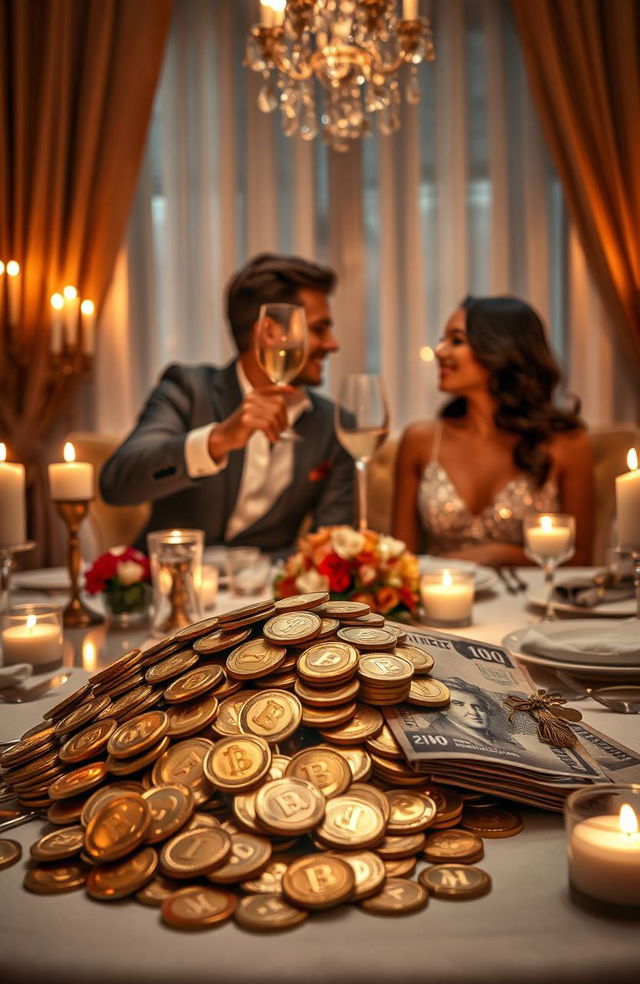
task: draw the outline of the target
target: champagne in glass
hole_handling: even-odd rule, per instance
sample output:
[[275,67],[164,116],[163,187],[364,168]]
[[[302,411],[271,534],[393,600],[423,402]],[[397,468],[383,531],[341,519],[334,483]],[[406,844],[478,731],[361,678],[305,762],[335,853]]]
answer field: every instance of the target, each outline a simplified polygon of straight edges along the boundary
[[367,529],[367,466],[374,453],[387,437],[389,428],[389,414],[384,385],[382,377],[368,374],[353,374],[345,377],[340,385],[339,396],[335,406],[335,424],[337,437],[344,448],[355,459],[358,488],[359,528],[362,532]]
[[542,567],[545,575],[545,584],[547,591],[547,603],[543,620],[553,619],[555,615],[553,603],[554,578],[556,567],[572,557],[575,549],[575,517],[567,514],[532,514],[525,516],[523,526],[525,555],[535,563]]
[[[259,314],[255,343],[257,361],[272,382],[278,385],[287,384],[296,377],[304,365],[307,356],[308,334],[304,308],[299,305],[284,303],[268,303],[261,306]],[[288,428],[280,434],[280,440],[298,441],[300,437]]]

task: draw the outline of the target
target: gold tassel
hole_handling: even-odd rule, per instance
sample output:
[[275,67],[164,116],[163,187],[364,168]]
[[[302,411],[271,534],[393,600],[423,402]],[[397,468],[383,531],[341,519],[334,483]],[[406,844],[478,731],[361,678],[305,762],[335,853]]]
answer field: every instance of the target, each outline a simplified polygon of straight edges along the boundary
[[514,714],[519,711],[530,714],[537,723],[537,736],[540,741],[558,748],[575,746],[577,742],[576,736],[565,721],[579,721],[582,717],[581,713],[575,709],[562,706],[565,702],[565,698],[561,694],[538,689],[536,694],[527,699],[510,695],[502,701],[511,708],[508,719],[510,723]]

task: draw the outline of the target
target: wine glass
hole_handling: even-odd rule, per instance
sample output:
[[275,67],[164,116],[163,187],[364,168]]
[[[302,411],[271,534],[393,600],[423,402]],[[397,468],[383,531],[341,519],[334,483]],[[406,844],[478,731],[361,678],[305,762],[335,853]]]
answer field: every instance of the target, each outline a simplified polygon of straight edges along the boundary
[[335,426],[337,436],[341,444],[356,462],[358,497],[359,531],[367,530],[367,466],[377,448],[382,444],[388,435],[389,423],[389,414],[383,378],[379,375],[365,374],[351,374],[344,377],[340,386],[338,400],[335,405]]
[[525,555],[535,563],[541,566],[544,572],[547,597],[546,609],[542,620],[552,620],[555,616],[553,603],[554,577],[556,568],[572,556],[575,549],[575,517],[567,514],[556,513],[552,514],[540,514],[534,513],[525,516],[523,526]]
[[[271,381],[277,385],[285,385],[295,378],[304,365],[307,355],[308,335],[305,311],[301,305],[285,303],[268,303],[261,306],[258,319],[258,325],[255,338],[255,348],[257,360]],[[301,439],[290,427],[279,434],[279,440],[297,441]]]

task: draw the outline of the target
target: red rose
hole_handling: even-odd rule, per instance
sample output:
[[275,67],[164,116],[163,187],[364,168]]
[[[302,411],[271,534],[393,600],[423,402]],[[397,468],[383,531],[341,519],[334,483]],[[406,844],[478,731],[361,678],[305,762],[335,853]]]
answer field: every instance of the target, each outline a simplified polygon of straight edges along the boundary
[[334,551],[325,557],[318,566],[318,571],[329,579],[329,583],[330,591],[334,593],[343,593],[347,591],[351,584],[351,569],[349,561],[340,558]]

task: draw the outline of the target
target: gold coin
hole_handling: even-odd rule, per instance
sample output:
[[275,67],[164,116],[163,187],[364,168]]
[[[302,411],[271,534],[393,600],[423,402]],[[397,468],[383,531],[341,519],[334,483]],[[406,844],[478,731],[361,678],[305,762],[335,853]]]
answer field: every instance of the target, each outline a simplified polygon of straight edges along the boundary
[[352,745],[361,741],[368,737],[378,734],[382,729],[384,722],[382,715],[377,709],[363,704],[357,704],[356,713],[352,719],[345,724],[333,729],[321,729],[320,733],[326,739],[333,743],[338,744]]
[[407,630],[400,627],[396,625],[386,624],[385,625],[386,630],[393,634],[396,639],[396,646],[402,645],[406,639],[408,634]]
[[150,683],[160,683],[177,676],[186,671],[196,664],[199,659],[198,653],[191,650],[183,650],[174,653],[165,659],[152,665],[146,670],[145,679]]
[[208,828],[202,827],[177,834],[163,846],[160,857],[160,865],[163,873],[175,878],[193,878],[207,873],[224,864],[230,855],[232,843],[230,836],[221,826]]
[[205,929],[228,920],[233,915],[237,902],[237,897],[230,892],[215,888],[195,885],[178,890],[162,902],[161,909],[162,921],[175,928],[186,930],[196,930]]
[[41,867],[36,866],[28,868],[24,876],[23,887],[29,891],[38,894],[59,894],[80,888],[85,884],[87,871],[86,866],[78,862],[68,862],[66,863]]
[[267,690],[248,698],[243,704],[239,714],[239,725],[242,732],[258,736],[273,744],[283,741],[296,731],[301,721],[302,711],[300,701],[293,695],[286,691],[278,690]]
[[283,689],[292,690],[297,679],[297,676],[295,672],[272,674],[254,681],[255,685],[258,689],[276,689],[281,690]]
[[339,642],[322,642],[305,649],[298,658],[297,665],[298,672],[306,683],[320,685],[325,685],[350,679],[356,672],[358,664],[358,652],[353,646]]
[[[414,674],[419,675],[428,674],[433,668],[435,661],[433,657],[426,651],[418,647],[412,645],[408,646],[397,644],[394,650],[393,654],[402,658],[411,663],[414,668]],[[388,631],[394,631],[391,627]]]
[[104,780],[107,774],[107,768],[105,762],[99,762],[84,765],[60,777],[51,784],[48,791],[49,798],[53,800],[65,799],[90,790]]
[[363,653],[360,657],[358,667],[358,676],[360,680],[368,683],[393,685],[411,680],[414,672],[412,664],[398,656],[386,653],[382,654],[375,654]]
[[365,848],[375,846],[384,838],[385,822],[382,813],[370,800],[350,792],[327,801],[324,819],[316,831],[317,838],[328,846],[338,848]]
[[168,748],[154,763],[152,771],[153,785],[186,785],[192,792],[197,806],[205,802],[214,790],[204,772],[204,761],[207,754],[213,746],[213,742],[205,738],[195,737],[177,743]]
[[340,626],[340,622],[336,619],[331,618],[321,617],[321,627],[320,631],[316,637],[317,641],[334,637]]
[[[272,604],[269,608],[257,613],[241,616],[239,615],[231,621],[225,622],[222,627],[227,631],[230,632],[246,626],[253,626],[257,623],[264,622],[274,615],[276,611],[275,605]],[[231,614],[238,614],[236,613],[228,613]]]
[[168,720],[168,735],[173,738],[182,738],[189,737],[198,733],[215,719],[219,702],[217,696],[209,695],[196,701],[169,707],[166,712]]
[[252,679],[264,676],[278,669],[286,659],[287,651],[285,647],[274,645],[264,639],[258,638],[244,643],[233,650],[226,658],[226,666],[229,676],[238,680]]
[[57,722],[55,729],[55,735],[61,736],[78,730],[89,722],[93,721],[97,714],[104,710],[110,703],[112,699],[108,696],[101,696],[83,703]]
[[26,764],[17,766],[3,774],[3,781],[12,786],[23,781],[28,781],[46,773],[59,762],[57,750],[54,750],[46,752],[41,758],[31,759]]
[[384,863],[376,854],[370,851],[346,851],[340,853],[339,857],[350,865],[353,871],[355,879],[355,890],[351,900],[360,901],[379,892],[387,876]]
[[379,915],[406,915],[423,909],[428,904],[428,893],[423,885],[403,878],[392,877],[387,879],[381,892],[360,903],[362,908],[369,913]]
[[147,906],[160,907],[162,902],[181,887],[180,882],[166,878],[160,875],[156,875],[152,880],[136,893],[136,900]]
[[349,626],[341,628],[338,632],[338,638],[347,643],[353,645],[360,650],[377,651],[392,651],[396,644],[396,637],[386,629],[373,626]]
[[6,838],[0,838],[0,870],[11,866],[21,859],[22,855],[22,848],[19,842]]
[[149,688],[149,693],[134,705],[121,711],[117,716],[119,722],[123,723],[144,712],[148,709],[159,703],[162,698],[162,690]]
[[301,679],[297,677],[294,690],[297,696],[308,706],[321,708],[329,706],[334,706],[352,702],[356,697],[360,688],[360,682],[355,678],[350,680],[344,685],[321,689],[307,684]]
[[322,604],[319,609],[324,616],[335,617],[342,620],[342,617],[349,617],[365,615],[369,614],[371,610],[368,604],[361,602],[331,600]]
[[271,751],[267,742],[261,737],[247,734],[235,737],[224,738],[217,742],[204,759],[204,771],[207,778],[214,787],[230,792],[241,792],[256,786],[267,775],[271,762]]
[[137,672],[125,676],[117,681],[114,685],[108,687],[104,686],[100,688],[94,688],[93,693],[97,696],[108,696],[111,700],[136,686],[144,683],[144,672]]
[[123,791],[119,797],[99,807],[88,823],[85,834],[85,849],[89,856],[101,863],[117,860],[134,850],[143,840],[151,822],[151,811],[141,794]]
[[221,626],[229,622],[233,622],[240,618],[256,614],[260,614],[268,610],[275,605],[271,599],[255,602],[229,612],[223,613],[219,616],[219,621]]
[[63,826],[68,826],[81,818],[82,812],[86,799],[83,795],[69,799],[51,802],[47,812],[47,819],[51,823]]
[[448,687],[440,681],[430,677],[425,677],[417,679],[414,677],[411,683],[407,702],[418,706],[433,707],[443,707],[448,705],[450,701],[450,692]]
[[415,871],[417,859],[413,855],[405,858],[396,860],[386,860],[382,862],[386,872],[387,877],[394,877],[402,878],[409,877]]
[[84,801],[80,819],[82,826],[86,828],[92,816],[97,812],[100,807],[117,798],[124,792],[135,792],[141,794],[144,792],[142,785],[138,782],[124,780],[96,790]]
[[279,599],[274,602],[276,610],[280,613],[285,613],[308,609],[312,609],[324,603],[329,601],[329,593],[320,591],[296,595],[285,598]]
[[0,756],[0,766],[4,769],[9,769],[20,766],[47,751],[55,746],[55,726],[48,725],[43,730],[32,736],[24,737],[14,746]]
[[44,720],[56,721],[65,716],[87,696],[91,693],[91,683],[86,683],[72,694],[65,698],[53,707],[43,713]]
[[142,657],[141,649],[134,648],[123,655],[103,669],[93,675],[90,679],[90,684],[97,685],[112,680],[123,672],[127,671],[133,666],[138,664]]
[[172,637],[174,641],[189,641],[200,637],[209,634],[216,629],[221,621],[218,616],[212,616],[191,624],[176,631]]
[[285,898],[293,904],[309,909],[326,909],[340,904],[351,898],[355,890],[355,878],[352,867],[340,858],[329,853],[304,856],[297,859],[287,868],[282,879],[282,891]]
[[224,672],[220,665],[210,664],[205,666],[199,666],[174,680],[169,685],[164,691],[164,700],[169,704],[185,702],[201,696],[223,682]]
[[255,798],[258,790],[234,796],[232,807],[235,820],[239,823],[241,828],[252,833],[264,833],[257,821],[255,809]]
[[73,735],[59,750],[59,757],[63,762],[76,763],[93,757],[101,752],[107,745],[108,740],[116,727],[116,719],[106,718],[87,727]]
[[352,781],[352,775],[351,770],[345,758],[338,753],[327,748],[319,748],[315,747],[304,749],[293,756],[286,768],[285,776],[303,779],[315,786],[327,799],[343,793],[348,789]]
[[363,798],[372,803],[377,810],[381,813],[385,826],[385,830],[390,816],[390,803],[386,794],[376,786],[365,782],[355,781],[352,785],[350,791],[353,795]]
[[463,808],[463,802],[462,798],[458,793],[451,789],[429,782],[420,791],[435,801],[437,812],[434,824],[442,820],[446,820],[460,816]]
[[267,772],[266,782],[277,778],[282,778],[291,760],[290,756],[272,753],[271,765],[268,774]]
[[404,760],[403,754],[391,730],[385,722],[380,732],[376,735],[365,739],[365,746],[371,751],[386,758]]
[[138,756],[125,759],[121,758],[118,759],[108,755],[106,763],[110,773],[116,776],[127,776],[139,772],[154,762],[167,750],[170,740],[167,734],[161,740]]
[[174,653],[185,650],[185,640],[181,640],[173,641],[173,637],[169,637],[151,646],[145,650],[140,664],[141,668],[145,669],[149,666],[162,661]]
[[445,899],[460,900],[475,898],[485,895],[490,891],[492,885],[490,876],[483,870],[472,865],[450,864],[439,864],[423,869],[419,874],[419,881],[430,893],[439,898]]
[[139,755],[154,745],[168,732],[169,720],[164,711],[156,710],[147,712],[135,716],[128,721],[118,726],[109,739],[107,746],[108,753],[116,758],[128,759]]
[[240,886],[242,890],[249,893],[266,894],[276,894],[280,895],[282,878],[285,872],[291,863],[292,859],[283,855],[276,856],[274,855],[258,877],[242,882]]
[[114,700],[102,711],[97,716],[98,720],[104,717],[114,718],[118,721],[122,720],[127,716],[139,713],[145,703],[153,693],[153,688],[148,685],[142,685]]
[[279,894],[253,894],[241,899],[235,911],[235,921],[244,928],[256,932],[271,932],[292,928],[299,925],[308,918],[308,912],[285,902]]
[[213,695],[220,701],[229,696],[241,690],[243,685],[241,681],[234,680],[227,678],[225,673],[225,681],[216,687]]
[[402,836],[388,835],[380,844],[376,846],[376,851],[383,860],[399,860],[416,854],[424,848],[426,841],[426,837],[424,833]]
[[320,749],[327,748],[332,748],[345,758],[351,770],[354,782],[359,781],[364,781],[370,777],[372,769],[371,758],[364,749],[357,747],[320,745],[315,747]]
[[[366,626],[385,627],[386,623],[383,615],[376,612],[369,612],[368,614],[356,616],[342,616],[341,621],[342,625],[347,626],[351,625],[360,626]],[[389,631],[392,631],[389,626]]]
[[250,628],[241,628],[227,632],[222,629],[197,639],[193,645],[193,649],[196,654],[207,655],[211,655],[215,653],[219,653],[238,645],[243,642],[250,636],[251,632]]
[[321,630],[321,620],[319,616],[311,612],[301,611],[296,611],[290,613],[278,614],[267,621],[263,628],[263,636],[272,643],[283,645],[301,643],[313,639]]
[[194,812],[195,806],[193,795],[188,787],[176,785],[154,786],[142,794],[151,812],[151,822],[147,830],[145,839],[147,843],[156,843],[165,839],[183,827]]
[[242,734],[239,723],[239,714],[246,700],[255,695],[255,691],[242,690],[231,696],[226,698],[220,702],[217,715],[212,725],[212,729],[216,734],[224,737]]
[[274,780],[262,786],[255,798],[256,816],[262,826],[270,832],[284,836],[299,835],[311,830],[321,822],[325,811],[325,799],[313,784],[302,779],[290,778],[286,777]]
[[482,858],[484,854],[484,849],[482,840],[470,832],[458,829],[431,832],[427,837],[425,846],[423,850],[423,857],[428,861],[434,864],[438,864],[446,862],[469,863],[474,863]]
[[52,831],[44,835],[30,847],[31,858],[36,861],[46,862],[66,859],[80,853],[84,846],[84,829],[79,825]]
[[378,755],[371,750],[368,750],[377,776],[383,778],[388,785],[404,786],[408,785],[415,786],[424,786],[424,776],[413,771],[406,763],[399,760],[383,757]]
[[459,825],[483,838],[501,838],[514,836],[520,833],[524,826],[522,819],[517,815],[506,810],[487,808],[476,808],[465,806]]
[[137,892],[152,879],[158,863],[157,851],[150,847],[145,847],[136,854],[121,861],[92,868],[87,876],[86,887],[89,895],[102,901],[116,900]]
[[207,876],[210,881],[219,884],[225,884],[236,883],[254,877],[260,873],[270,861],[272,850],[272,845],[268,839],[243,832],[231,833],[231,853],[226,863],[221,867],[213,871]]
[[185,832],[195,830],[204,827],[210,828],[220,826],[220,822],[210,814],[196,811],[188,822],[184,826],[181,830],[181,832]]
[[355,714],[358,706],[354,703],[340,705],[336,707],[332,707],[318,708],[302,706],[302,724],[307,727],[323,729],[341,726],[351,720]]
[[388,834],[407,834],[419,832],[430,826],[436,815],[436,805],[431,798],[409,789],[395,789],[387,792],[387,797],[390,804],[390,816],[387,828]]

